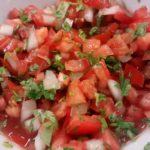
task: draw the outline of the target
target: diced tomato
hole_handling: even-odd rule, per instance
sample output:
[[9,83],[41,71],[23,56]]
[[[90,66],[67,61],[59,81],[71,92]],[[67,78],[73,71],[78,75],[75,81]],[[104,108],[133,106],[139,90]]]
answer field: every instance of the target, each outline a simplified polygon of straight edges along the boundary
[[150,60],[150,51],[146,51],[144,54],[143,58],[141,59],[144,60]]
[[109,40],[111,36],[110,37],[110,33],[100,33],[102,34],[95,35],[94,38],[98,40],[100,40],[101,43],[104,44]]
[[44,26],[44,21],[42,15],[38,13],[34,14],[32,14],[32,19],[35,25],[38,27]]
[[4,111],[6,107],[6,102],[4,98],[5,97],[0,96],[0,112]]
[[88,99],[94,99],[95,98],[95,94],[97,91],[96,86],[95,88],[95,83],[91,80],[85,80],[81,81],[79,86],[81,90],[85,95]]
[[105,45],[102,45],[100,48],[94,51],[94,55],[95,57],[104,56],[109,56],[113,55],[113,53],[109,46]]
[[4,50],[5,47],[10,43],[11,39],[10,37],[4,37],[0,38],[0,50]]
[[84,103],[86,103],[86,101],[85,97],[79,87],[80,81],[79,80],[75,80],[71,82],[68,88],[66,100],[68,105],[76,105]]
[[109,7],[110,5],[109,0],[84,0],[84,3],[89,6],[97,9]]
[[88,39],[88,41],[87,39],[83,45],[83,52],[91,52],[97,50],[99,47],[100,49],[100,40],[94,39]]
[[99,121],[97,116],[91,116],[81,115],[83,116],[79,115],[81,116],[73,116],[70,121],[66,129],[68,134],[75,135],[87,135],[92,134],[99,131],[101,126],[100,121]]
[[18,66],[18,75],[25,75],[23,74],[27,73],[28,69],[28,65],[27,61],[23,60],[20,60]]
[[111,131],[112,130],[107,129],[103,131],[105,132],[102,133],[102,138],[104,142],[104,146],[106,143],[107,146],[111,148],[111,150],[120,150],[120,146],[119,142],[116,137]]
[[20,15],[20,13],[18,9],[15,8],[11,10],[8,15],[9,19],[14,19],[19,17]]
[[150,93],[147,93],[143,95],[140,101],[140,105],[145,111],[145,109],[150,110]]
[[142,72],[141,72],[133,66],[129,64],[126,64],[124,72],[125,76],[130,79],[132,85],[134,85],[138,87],[143,87],[144,83],[144,76]]
[[87,59],[80,59],[78,60],[70,60],[66,62],[65,63],[65,69],[69,71],[76,72],[81,72],[87,70],[87,67],[88,69],[90,65]]
[[123,56],[127,54],[132,54],[132,52],[129,48],[125,42],[121,37],[120,35],[116,35],[106,43],[108,44],[108,45],[112,50],[114,54],[114,55],[119,56]]
[[107,86],[107,84],[108,80],[112,77],[110,77],[110,73],[104,61],[103,60],[98,63],[100,64],[93,67],[95,68],[93,68],[96,75],[99,81],[99,87],[104,88],[108,87]]
[[127,109],[127,115],[132,118],[133,118],[134,121],[137,121],[143,118],[144,118],[144,113],[142,109],[136,106],[132,105]]

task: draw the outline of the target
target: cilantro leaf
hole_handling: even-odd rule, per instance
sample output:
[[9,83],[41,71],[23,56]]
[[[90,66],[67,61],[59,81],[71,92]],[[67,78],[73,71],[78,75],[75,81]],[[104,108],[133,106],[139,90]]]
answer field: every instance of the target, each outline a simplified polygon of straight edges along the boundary
[[7,119],[0,121],[0,129],[1,129],[7,126]]
[[32,72],[37,71],[39,69],[39,65],[38,64],[34,64],[29,67],[29,71]]
[[108,128],[108,126],[107,121],[102,117],[97,118],[100,120],[101,124],[102,132],[106,129]]
[[71,31],[72,26],[73,24],[73,20],[72,20],[68,18],[67,17],[62,25],[62,28],[66,31],[68,32]]
[[3,146],[6,148],[11,148],[9,149],[13,148],[13,145],[7,141],[5,141],[4,143],[3,141]]
[[150,142],[149,142],[144,146],[144,150],[150,150]]
[[101,26],[105,19],[105,16],[103,15],[99,17],[98,15],[96,22],[96,26],[99,27]]
[[29,18],[29,16],[25,14],[24,13],[23,11],[20,16],[20,20],[24,23],[26,23],[31,22],[31,18]]
[[4,67],[0,67],[0,76],[6,76],[4,77],[10,76],[10,74],[6,68]]
[[90,29],[89,35],[91,35],[91,36],[99,33],[99,30],[97,26],[93,27]]
[[22,100],[21,96],[15,91],[13,91],[13,93],[12,98],[17,102],[21,102]]
[[146,34],[147,24],[148,23],[142,23],[138,25],[136,31],[135,29],[135,33],[134,31],[132,35],[133,37],[133,39],[135,39],[140,36],[144,36]]
[[105,60],[106,64],[108,68],[111,72],[118,72],[121,68],[121,63],[116,59],[112,56],[108,56]]
[[82,40],[86,40],[87,35],[85,33],[82,29],[78,29],[80,30],[77,32],[79,32],[79,36]]
[[53,89],[51,90],[44,90],[43,92],[43,96],[46,98],[44,99],[54,100],[55,98],[56,92],[57,91]]
[[63,150],[74,150],[74,148],[66,147],[64,147]]
[[130,87],[131,87],[130,82],[127,78],[126,80],[125,78],[122,74],[119,79],[120,81],[120,85],[119,86],[121,90],[123,96],[128,96],[128,94]]
[[85,8],[84,4],[80,1],[82,0],[78,0],[76,8],[76,11],[83,11]]
[[99,103],[106,100],[107,97],[105,97],[107,96],[101,93],[95,93],[96,102],[96,106],[98,106]]
[[70,2],[66,2],[64,0],[62,3],[61,1],[54,15],[55,17],[59,19],[62,18],[62,19],[66,16],[68,9],[70,5]]

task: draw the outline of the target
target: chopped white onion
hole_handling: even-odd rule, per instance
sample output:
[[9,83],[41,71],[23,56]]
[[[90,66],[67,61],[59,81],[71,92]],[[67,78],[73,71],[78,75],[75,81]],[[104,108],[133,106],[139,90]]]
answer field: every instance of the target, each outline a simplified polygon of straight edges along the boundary
[[77,115],[81,115],[86,114],[88,109],[88,105],[86,104],[79,104],[81,105],[73,106],[72,105],[71,112],[71,116]]
[[37,107],[36,102],[33,100],[26,100],[28,101],[23,101],[21,111],[21,122],[25,121],[27,119],[31,116],[32,116],[33,112],[33,109],[34,111]]
[[116,86],[118,83],[117,81],[113,80],[108,80],[108,86],[111,92],[111,93],[115,99],[116,100],[122,100],[123,98],[123,96],[120,88]]
[[125,63],[131,60],[132,58],[132,56],[130,55],[126,55],[128,56],[120,56],[118,59],[123,63]]
[[94,13],[92,8],[89,7],[85,9],[84,14],[84,19],[88,22],[92,22],[93,21]]
[[47,6],[47,7],[43,9],[44,13],[51,15],[54,14],[55,10],[56,12],[56,6],[54,5],[50,5],[52,6]]
[[43,81],[44,89],[47,90],[56,89],[60,89],[61,85],[60,87],[60,83],[53,71],[47,70],[45,74],[45,77]]
[[73,23],[73,20],[72,20],[68,18],[67,17],[62,25],[62,27],[65,26],[66,22],[69,26],[70,27],[72,27]]
[[32,131],[33,132],[37,131],[40,127],[40,121],[36,118],[32,118],[30,119],[25,121],[24,124],[25,127],[28,131],[31,127]]
[[70,79],[72,80],[76,80],[81,78],[84,74],[83,72],[79,72],[75,73],[72,72],[70,75]]
[[27,50],[31,50],[37,48],[38,46],[38,40],[36,36],[35,28],[34,27],[30,29],[29,36],[27,44]]
[[53,16],[44,14],[43,16],[43,20],[45,24],[50,25],[54,22],[56,18]]
[[103,145],[103,142],[101,140],[97,139],[91,139],[93,140],[88,140],[86,143],[86,149],[89,150],[104,150],[105,149]]
[[35,140],[34,147],[35,145],[35,150],[45,150],[46,146],[46,145],[41,138],[41,137],[40,130],[35,138]]
[[99,17],[103,15],[111,15],[115,14],[122,9],[120,7],[119,5],[114,5],[116,6],[113,6],[109,8],[100,9],[98,13],[98,15]]
[[12,36],[11,35],[13,34],[14,28],[13,26],[6,24],[2,24],[0,27],[0,35]]

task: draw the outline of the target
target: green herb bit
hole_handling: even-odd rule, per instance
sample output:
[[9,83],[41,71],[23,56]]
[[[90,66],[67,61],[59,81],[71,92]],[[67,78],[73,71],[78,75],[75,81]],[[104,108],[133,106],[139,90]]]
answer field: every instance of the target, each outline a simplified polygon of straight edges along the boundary
[[10,142],[6,141],[2,143],[4,144],[2,145],[6,148],[10,148],[9,149],[13,148],[13,146]]
[[66,147],[64,147],[63,150],[74,150],[74,148]]
[[104,17],[103,15],[99,17],[98,15],[96,22],[96,26],[99,27],[101,26],[105,19],[105,16]]
[[146,23],[142,23],[138,25],[136,31],[135,29],[135,33],[134,31],[132,35],[133,37],[133,39],[135,39],[140,36],[145,36],[147,27],[148,24]]
[[125,78],[122,74],[119,79],[120,81],[120,88],[123,96],[128,96],[128,94],[130,87],[131,87],[130,82],[127,78],[126,80]]
[[29,67],[29,71],[32,72],[37,71],[39,69],[39,65],[38,64],[34,64]]
[[52,100],[53,101],[55,99],[56,91],[57,90],[54,89],[50,90],[45,90],[43,91],[43,95],[45,99]]
[[121,69],[121,64],[116,58],[112,56],[108,56],[105,60],[106,64],[108,68],[111,72],[119,72]]
[[68,32],[71,31],[72,26],[73,24],[73,20],[72,20],[68,18],[66,18],[62,26],[63,29]]
[[85,33],[82,29],[79,29],[78,34],[79,32],[79,36],[82,40],[86,40],[87,35]]
[[99,119],[101,123],[102,132],[106,131],[105,130],[106,128],[107,130],[108,126],[107,122],[104,118],[100,116]]
[[107,97],[105,97],[107,96],[101,93],[95,93],[96,102],[96,106],[98,106],[100,102],[105,101]]
[[10,76],[10,74],[6,68],[4,67],[0,67],[0,76]]
[[7,119],[6,119],[2,121],[0,121],[0,129],[2,129],[6,127],[7,125]]
[[58,7],[54,15],[56,18],[60,19],[61,17],[61,19],[65,18],[66,15],[69,7],[70,6],[70,2],[64,2],[66,1],[62,2],[61,2]]
[[20,19],[23,23],[27,23],[31,22],[31,18],[29,18],[29,16],[25,14],[21,14]]
[[99,33],[99,30],[97,26],[93,27],[92,27],[89,33],[90,36],[91,34],[91,36]]
[[78,0],[76,8],[76,11],[83,11],[85,8],[84,4],[80,1],[82,0]]
[[144,146],[144,150],[150,150],[150,142],[149,142]]
[[13,93],[12,98],[17,102],[21,102],[22,100],[21,96],[15,91],[13,91]]

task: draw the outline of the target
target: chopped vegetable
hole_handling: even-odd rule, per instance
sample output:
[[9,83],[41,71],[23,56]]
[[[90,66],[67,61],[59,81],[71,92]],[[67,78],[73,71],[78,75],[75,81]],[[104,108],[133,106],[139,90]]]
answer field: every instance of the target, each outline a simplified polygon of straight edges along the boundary
[[10,142],[6,141],[2,143],[4,144],[3,145],[4,147],[9,149],[13,148],[13,146]]
[[144,146],[144,150],[150,150],[150,142],[149,142]]

